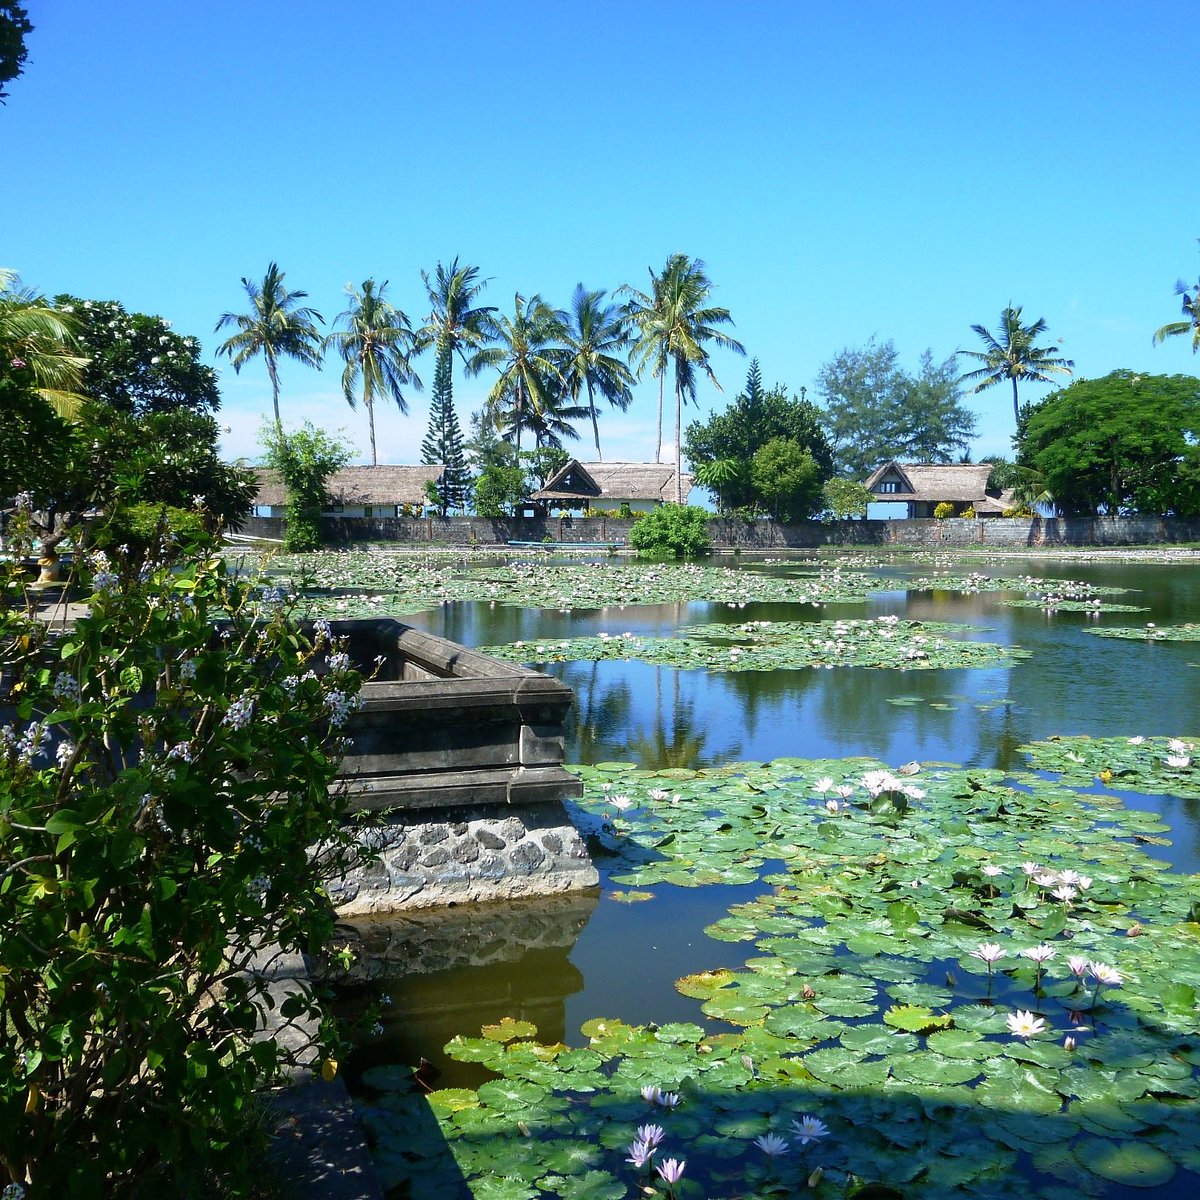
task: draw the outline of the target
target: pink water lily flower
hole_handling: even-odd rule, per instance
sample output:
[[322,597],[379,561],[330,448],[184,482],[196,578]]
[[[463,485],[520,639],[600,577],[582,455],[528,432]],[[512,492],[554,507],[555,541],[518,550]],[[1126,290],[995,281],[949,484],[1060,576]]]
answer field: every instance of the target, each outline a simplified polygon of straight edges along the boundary
[[970,956],[981,960],[990,965],[998,961],[1006,956],[1006,951],[997,943],[982,943],[975,950],[970,951]]
[[667,1185],[672,1186],[680,1180],[685,1172],[686,1160],[669,1158],[656,1166],[656,1170]]

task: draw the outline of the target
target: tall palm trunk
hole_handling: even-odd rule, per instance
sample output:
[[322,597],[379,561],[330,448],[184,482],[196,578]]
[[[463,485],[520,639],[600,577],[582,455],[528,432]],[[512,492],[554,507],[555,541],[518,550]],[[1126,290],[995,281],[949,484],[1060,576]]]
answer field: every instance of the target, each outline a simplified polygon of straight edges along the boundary
[[598,422],[593,392],[593,386],[589,377],[587,385],[589,405],[593,429],[598,461],[602,461],[602,456],[598,428]]
[[665,363],[659,375],[659,386],[656,453],[655,464],[661,463],[662,430],[664,399]]
[[279,393],[279,381],[274,354],[267,352],[266,357],[269,376],[272,385],[274,416],[277,436],[281,445],[284,437],[278,401]]
[[676,376],[676,403],[675,426],[675,440],[676,504],[683,504],[681,468],[682,457],[681,446],[681,420],[683,397],[682,390],[677,369]]
[[1017,380],[1014,376],[1012,380],[1014,412],[1014,420],[1019,431],[1019,412],[1018,395]]

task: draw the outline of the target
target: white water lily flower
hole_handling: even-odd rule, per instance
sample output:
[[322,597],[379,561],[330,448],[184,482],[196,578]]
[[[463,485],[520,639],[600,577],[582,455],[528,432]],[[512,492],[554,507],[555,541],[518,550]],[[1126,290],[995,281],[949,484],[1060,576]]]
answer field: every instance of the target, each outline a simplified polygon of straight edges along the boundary
[[1028,958],[1040,964],[1045,962],[1055,957],[1056,952],[1054,947],[1048,944],[1042,944],[1020,950],[1021,956]]
[[1128,744],[1136,746],[1144,744],[1146,740],[1144,736],[1138,735],[1127,739]]
[[1068,957],[1067,964],[1072,974],[1077,978],[1081,978],[1088,973],[1091,963],[1086,957],[1076,955]]
[[1075,888],[1065,884],[1062,884],[1053,890],[1052,895],[1059,900],[1068,903],[1075,899],[1077,892]]
[[1120,986],[1123,981],[1123,977],[1115,967],[1104,963],[1092,962],[1089,967],[1091,975],[1101,984],[1112,986]]
[[1018,1010],[1017,1012],[1006,1016],[1006,1022],[1012,1035],[1029,1038],[1045,1030],[1045,1021],[1028,1011]]
[[980,869],[983,875],[989,878],[994,878],[1000,876],[1004,873],[1002,868],[993,864],[986,864]]
[[1169,755],[1164,759],[1166,766],[1176,769],[1184,769],[1190,766],[1191,760],[1187,755]]
[[1180,739],[1172,739],[1168,741],[1168,749],[1174,754],[1183,754],[1188,750],[1188,746]]
[[778,1135],[769,1133],[758,1137],[754,1139],[754,1144],[770,1157],[780,1156],[788,1153],[790,1148],[788,1142]]
[[806,1145],[811,1141],[815,1141],[827,1136],[829,1132],[828,1127],[820,1120],[812,1116],[804,1115],[799,1120],[792,1123],[791,1129],[801,1145]]
[[975,950],[970,951],[970,956],[977,958],[989,964],[995,963],[1006,956],[1006,952],[998,943],[982,943]]
[[834,782],[832,778],[828,776],[823,776],[815,781],[812,788],[819,793],[823,794],[830,790],[834,787]]

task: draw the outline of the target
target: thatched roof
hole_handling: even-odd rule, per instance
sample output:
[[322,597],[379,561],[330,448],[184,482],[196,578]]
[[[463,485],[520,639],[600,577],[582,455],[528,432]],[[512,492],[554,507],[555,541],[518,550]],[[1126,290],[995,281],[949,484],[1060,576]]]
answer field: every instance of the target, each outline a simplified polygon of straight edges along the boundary
[[[978,511],[981,504],[994,503],[998,497],[986,493],[986,483],[991,470],[991,464],[920,464],[900,463],[893,460],[879,467],[866,482],[866,487],[878,501],[931,502],[972,502]],[[899,490],[884,492],[879,489],[882,483],[893,480],[900,484]]]
[[[327,488],[333,504],[349,507],[361,506],[422,505],[426,503],[425,486],[427,481],[437,481],[445,470],[443,464],[398,466],[388,465],[347,467],[335,473],[328,482]],[[256,472],[259,480],[259,490],[254,503],[261,505],[282,506],[286,503],[285,490],[276,472],[260,467]]]
[[[665,464],[618,462],[581,462],[573,458],[548,480],[544,488],[530,496],[534,500],[573,502],[587,501],[601,507],[624,501],[674,502],[676,498],[675,470],[673,466]],[[692,477],[685,472],[682,477],[682,494],[685,502],[693,486]]]

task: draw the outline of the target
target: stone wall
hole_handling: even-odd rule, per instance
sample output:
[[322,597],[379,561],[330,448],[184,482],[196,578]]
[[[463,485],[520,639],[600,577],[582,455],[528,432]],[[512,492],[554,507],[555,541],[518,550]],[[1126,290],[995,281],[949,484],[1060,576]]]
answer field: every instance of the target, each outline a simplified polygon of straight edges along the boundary
[[[876,520],[784,524],[770,520],[750,521],[714,517],[708,524],[715,548],[752,550],[811,549],[826,546],[880,545],[921,547],[990,545],[1007,547],[1152,545],[1200,542],[1200,521],[1148,517],[1090,518],[1023,518]],[[393,543],[401,545],[445,545],[501,548],[513,541],[560,544],[602,543],[625,547],[633,520],[614,518],[491,519],[474,517],[428,518],[324,518],[322,528],[332,545],[345,546],[357,543]],[[283,532],[283,518],[251,518],[242,530],[246,536],[279,539]]]
[[372,857],[328,889],[341,917],[537,895],[548,895],[598,887],[599,878],[582,840],[560,802],[525,804],[496,804],[418,811],[395,810],[377,816],[356,835],[359,842]]

